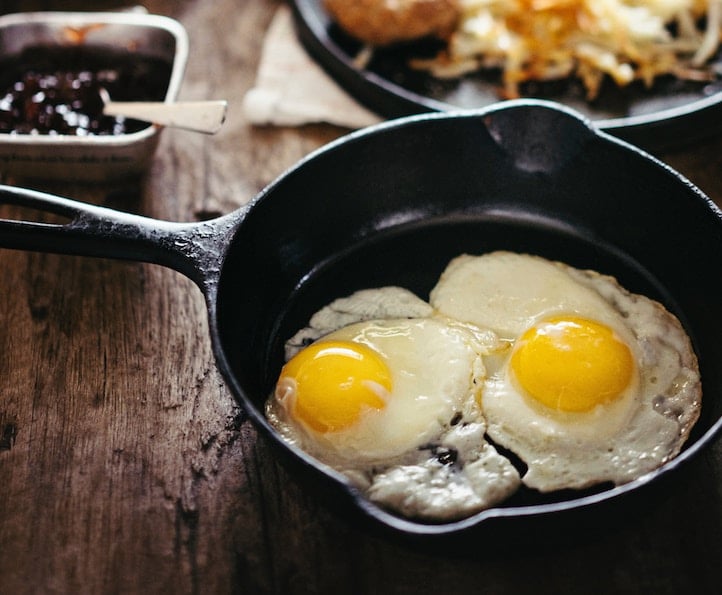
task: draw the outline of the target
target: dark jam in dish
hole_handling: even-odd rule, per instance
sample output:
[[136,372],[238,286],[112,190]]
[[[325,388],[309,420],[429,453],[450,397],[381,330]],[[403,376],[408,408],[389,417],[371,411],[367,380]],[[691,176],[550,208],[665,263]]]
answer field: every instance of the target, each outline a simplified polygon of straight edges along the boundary
[[129,134],[149,127],[147,122],[102,115],[103,104],[99,89],[103,87],[114,101],[163,101],[169,85],[172,64],[165,60],[136,54],[132,52],[91,46],[54,46],[45,45],[26,48],[19,56],[0,60],[0,133],[12,134],[71,135],[80,136]]

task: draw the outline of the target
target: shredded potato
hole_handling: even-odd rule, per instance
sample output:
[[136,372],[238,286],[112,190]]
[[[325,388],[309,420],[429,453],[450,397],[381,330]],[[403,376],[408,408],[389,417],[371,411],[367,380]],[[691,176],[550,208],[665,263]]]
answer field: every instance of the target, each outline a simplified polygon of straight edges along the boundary
[[722,0],[461,0],[462,16],[445,49],[431,60],[413,60],[412,66],[428,70],[437,77],[447,78],[482,69],[499,68],[502,73],[502,96],[508,98],[519,97],[521,83],[578,77],[582,82],[590,101],[598,95],[601,83],[607,75],[621,87],[639,79],[649,87],[658,76],[668,74],[687,80],[710,80],[714,73],[705,65],[718,49],[722,19]]

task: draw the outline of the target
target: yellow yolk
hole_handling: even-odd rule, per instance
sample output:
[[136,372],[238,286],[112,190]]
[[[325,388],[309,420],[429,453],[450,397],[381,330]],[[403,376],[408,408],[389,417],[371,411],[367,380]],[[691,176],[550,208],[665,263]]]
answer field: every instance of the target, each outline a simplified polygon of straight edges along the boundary
[[276,389],[277,398],[281,401],[288,399],[289,409],[292,416],[318,432],[332,432],[344,429],[356,423],[365,409],[383,409],[386,403],[385,398],[391,390],[391,376],[388,366],[376,352],[365,345],[348,341],[329,341],[312,344],[292,358],[282,369]]
[[526,331],[520,338],[511,357],[511,367],[519,383],[528,394],[542,404],[553,409],[570,412],[588,411],[598,405],[612,401],[620,396],[632,379],[634,364],[630,348],[607,326],[581,317],[555,317],[542,322]]

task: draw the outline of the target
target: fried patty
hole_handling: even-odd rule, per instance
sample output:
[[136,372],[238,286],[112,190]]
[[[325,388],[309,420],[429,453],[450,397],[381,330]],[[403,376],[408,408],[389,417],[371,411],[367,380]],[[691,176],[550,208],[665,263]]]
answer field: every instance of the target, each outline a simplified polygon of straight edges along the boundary
[[447,38],[454,30],[460,15],[459,0],[324,0],[324,5],[332,17],[345,32],[363,42],[375,46],[382,46],[427,37]]

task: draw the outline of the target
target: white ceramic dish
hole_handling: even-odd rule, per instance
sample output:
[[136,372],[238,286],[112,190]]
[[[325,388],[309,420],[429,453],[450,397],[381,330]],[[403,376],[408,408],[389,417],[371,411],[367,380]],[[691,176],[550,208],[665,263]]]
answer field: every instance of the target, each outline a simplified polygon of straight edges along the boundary
[[[134,13],[76,12],[30,12],[0,16],[0,59],[8,60],[32,46],[64,47],[84,45],[126,52],[130,56],[149,57],[167,62],[170,67],[170,76],[163,100],[170,103],[176,99],[183,77],[187,60],[189,43],[186,31],[179,22],[164,16]],[[91,181],[114,180],[141,175],[148,168],[157,145],[161,126],[151,125],[139,131],[115,135],[99,135],[89,136],[30,134],[0,134],[0,173],[13,177]]]

